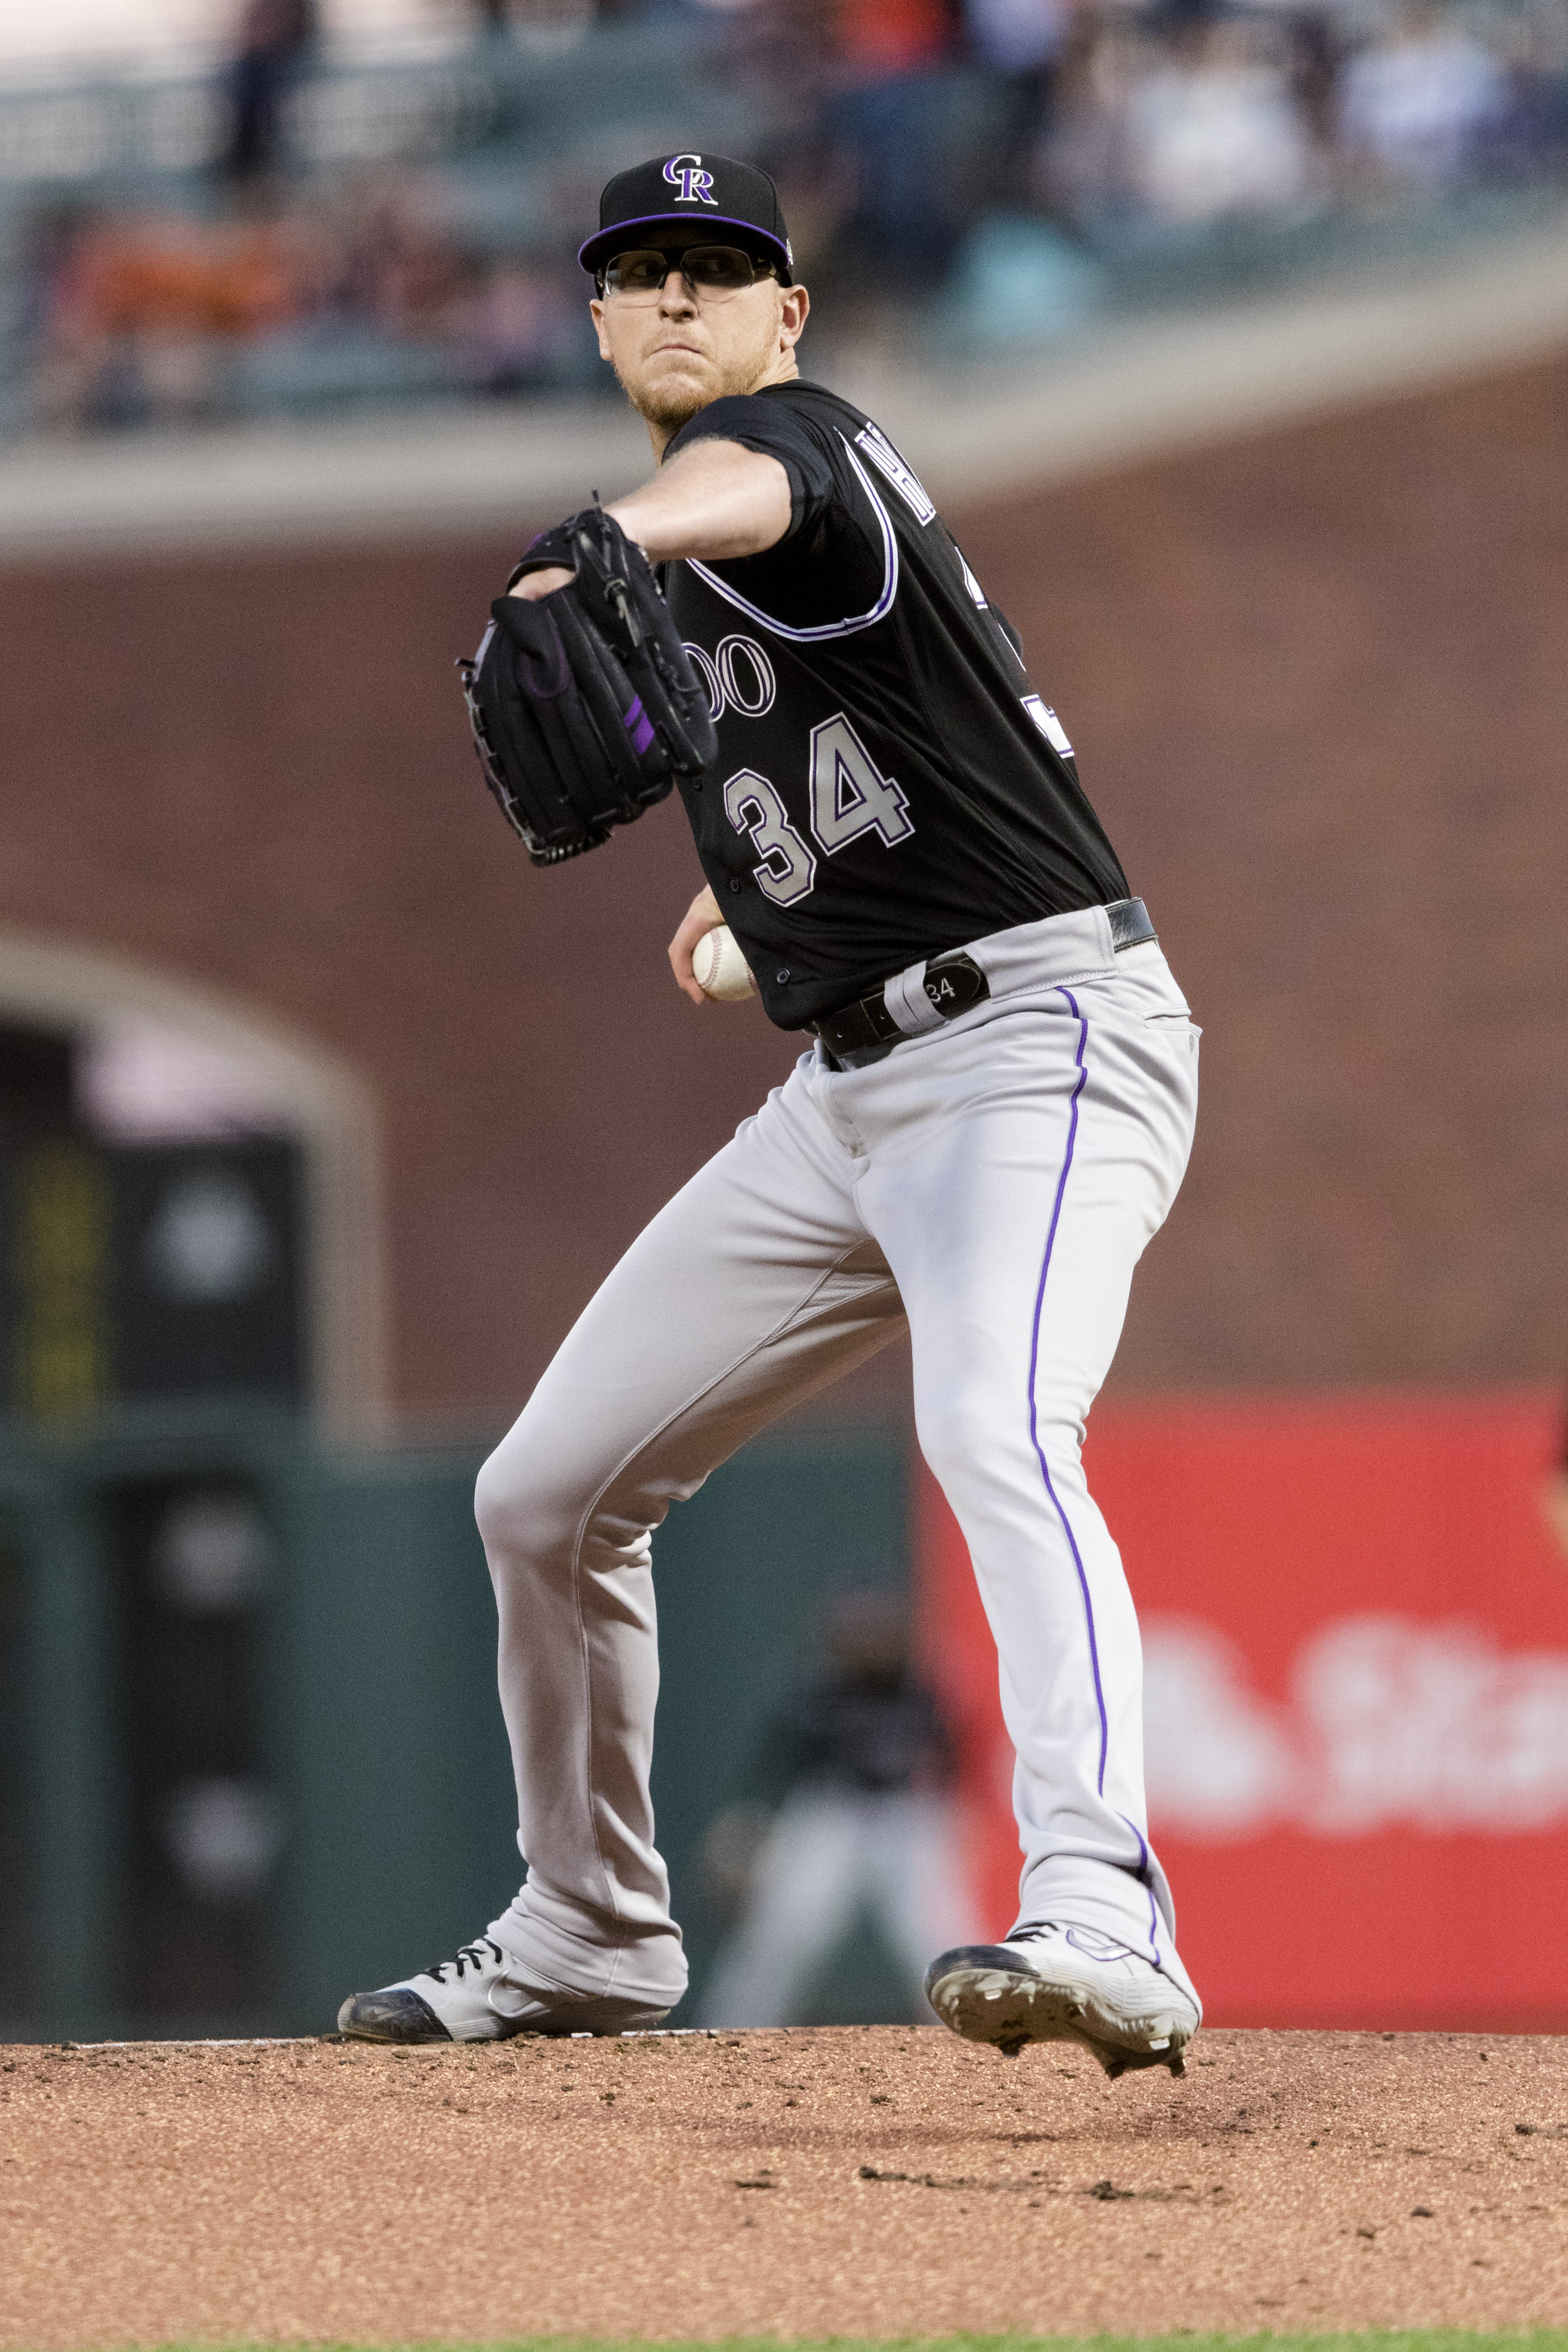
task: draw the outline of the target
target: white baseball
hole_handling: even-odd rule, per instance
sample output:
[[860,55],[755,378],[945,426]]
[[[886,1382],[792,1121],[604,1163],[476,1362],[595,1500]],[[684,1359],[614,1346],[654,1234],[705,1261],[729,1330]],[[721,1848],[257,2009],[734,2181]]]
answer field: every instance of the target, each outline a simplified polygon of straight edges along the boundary
[[704,933],[695,947],[692,958],[694,975],[704,994],[714,1002],[740,1002],[756,993],[755,981],[729,927],[721,925]]

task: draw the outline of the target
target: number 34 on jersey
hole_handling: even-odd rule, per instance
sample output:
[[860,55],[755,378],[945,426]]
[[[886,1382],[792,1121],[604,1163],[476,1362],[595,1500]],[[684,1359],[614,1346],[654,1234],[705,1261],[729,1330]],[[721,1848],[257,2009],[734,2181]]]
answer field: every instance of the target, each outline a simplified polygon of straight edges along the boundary
[[[829,856],[871,832],[889,848],[914,834],[906,794],[895,782],[883,776],[847,717],[839,711],[810,730],[807,781],[810,831],[819,849]],[[794,904],[814,889],[817,856],[790,817],[775,783],[754,769],[742,768],[722,787],[725,813],[736,831],[749,836],[758,857],[754,878],[764,896],[778,906]]]

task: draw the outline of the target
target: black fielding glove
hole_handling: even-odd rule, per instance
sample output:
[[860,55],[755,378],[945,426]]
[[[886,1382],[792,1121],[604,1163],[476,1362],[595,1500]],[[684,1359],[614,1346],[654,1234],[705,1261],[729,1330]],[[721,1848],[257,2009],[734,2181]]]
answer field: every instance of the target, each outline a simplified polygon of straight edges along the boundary
[[629,824],[671,791],[677,773],[697,775],[717,755],[717,738],[706,697],[643,552],[597,505],[534,539],[507,587],[530,572],[560,565],[574,570],[575,579],[537,602],[503,594],[492,604],[490,623],[473,659],[458,662],[479,761],[489,787],[536,866],[557,864],[603,844],[616,825]]

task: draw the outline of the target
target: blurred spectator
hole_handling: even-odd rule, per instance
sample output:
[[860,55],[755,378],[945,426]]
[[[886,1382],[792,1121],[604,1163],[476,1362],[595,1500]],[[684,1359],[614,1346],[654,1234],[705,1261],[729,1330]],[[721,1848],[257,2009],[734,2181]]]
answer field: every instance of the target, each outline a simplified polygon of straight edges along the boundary
[[1070,215],[1088,225],[1142,222],[1183,228],[1299,216],[1328,199],[1329,163],[1309,121],[1303,84],[1328,110],[1317,83],[1332,69],[1331,57],[1277,20],[1238,16],[1207,16],[1187,13],[1156,36],[1151,26],[1085,14],[1061,61],[1059,123],[1044,162],[1047,188]]
[[230,181],[241,183],[272,175],[279,164],[282,103],[301,62],[317,36],[317,0],[244,0],[229,80],[230,123],[221,170]]
[[1345,70],[1340,132],[1348,155],[1363,164],[1370,180],[1392,189],[1443,194],[1468,179],[1489,140],[1501,131],[1510,109],[1509,79],[1498,59],[1466,30],[1463,21],[1424,0],[1405,0],[1384,39],[1355,58]]
[[854,79],[874,83],[921,71],[946,57],[952,46],[956,27],[944,0],[837,0],[835,43]]
[[280,222],[259,219],[220,230],[178,216],[81,213],[47,239],[39,256],[43,343],[37,394],[40,423],[59,430],[97,423],[189,423],[211,415],[217,399],[221,354],[226,344],[263,331],[295,312],[308,271],[308,258],[298,235]]
[[407,173],[383,172],[352,182],[329,218],[328,231],[334,257],[329,299],[339,313],[374,322],[394,335],[441,332],[459,296],[463,267],[457,246],[442,220],[440,193]]
[[838,249],[845,274],[853,283],[920,297],[932,291],[950,257],[959,229],[957,194],[943,152],[947,116],[938,70],[954,53],[958,28],[943,0],[839,0],[832,25],[839,88],[830,116],[835,142],[854,175],[855,202],[842,228]]
[[870,1909],[907,1972],[910,2015],[923,2011],[923,1969],[940,1949],[978,1938],[980,1930],[964,1878],[952,1801],[953,1751],[935,1699],[913,1670],[904,1604],[889,1591],[846,1594],[831,1610],[826,1631],[831,1668],[805,1688],[771,1730],[754,1771],[750,1803],[723,1812],[710,1827],[705,1850],[711,1885],[744,1911],[701,1996],[701,2021],[722,2026],[763,2026],[793,2021],[818,1970],[863,1912]]
[[514,255],[489,268],[470,263],[468,288],[458,300],[457,320],[464,378],[476,391],[499,395],[548,387],[559,381],[563,350],[579,324],[578,308],[557,271]]
[[441,190],[407,174],[378,173],[352,182],[331,201],[289,211],[254,196],[233,222],[81,207],[47,214],[32,236],[32,420],[46,431],[198,423],[292,390],[297,404],[389,395],[405,384],[416,394],[441,386],[500,395],[581,381],[591,355],[581,282],[570,264],[514,250],[491,257],[461,242],[445,219]]
[[1184,27],[1163,61],[1145,73],[1130,96],[1128,136],[1133,158],[1135,193],[1151,218],[1172,223],[1202,223],[1294,213],[1305,210],[1313,191],[1312,160],[1307,132],[1270,31],[1243,17]]
[[851,158],[838,154],[828,121],[842,73],[837,46],[838,0],[700,0],[715,13],[712,56],[715,73],[743,92],[748,108],[765,131],[752,160],[770,172],[777,184],[797,261],[804,271],[814,268],[854,204],[858,176]]
[[1553,149],[1561,150],[1568,120],[1568,59],[1562,53],[1568,41],[1568,8],[1500,16],[1488,25],[1488,44],[1502,73],[1507,91],[1501,113],[1484,142],[1486,176],[1504,184],[1530,182],[1550,170]]
[[1031,192],[1033,160],[1047,131],[1057,71],[1071,18],[1070,0],[966,0],[965,22],[972,52],[995,77],[994,135],[989,153],[985,194],[1005,208],[1023,208]]
[[1148,68],[1149,45],[1130,21],[1087,6],[1079,9],[1059,59],[1055,79],[1053,131],[1036,165],[1047,207],[1086,226],[1112,222],[1131,206],[1133,174],[1131,121],[1133,98]]
[[1326,9],[1311,7],[1294,16],[1289,23],[1289,87],[1301,121],[1315,152],[1325,166],[1331,163],[1337,149],[1339,124],[1339,86],[1345,46],[1334,16]]

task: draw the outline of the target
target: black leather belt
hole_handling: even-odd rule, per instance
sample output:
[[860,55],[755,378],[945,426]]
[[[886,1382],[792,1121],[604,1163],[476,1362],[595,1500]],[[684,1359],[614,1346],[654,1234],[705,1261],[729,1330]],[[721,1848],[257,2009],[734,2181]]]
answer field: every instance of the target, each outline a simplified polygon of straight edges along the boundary
[[[813,1024],[816,1034],[841,1068],[858,1068],[880,1059],[910,1034],[899,1026],[886,1003],[885,985]],[[923,991],[943,1022],[952,1020],[990,996],[988,976],[965,950],[958,950],[941,954],[926,962]],[[1106,906],[1114,953],[1158,939],[1142,898],[1131,898]]]

